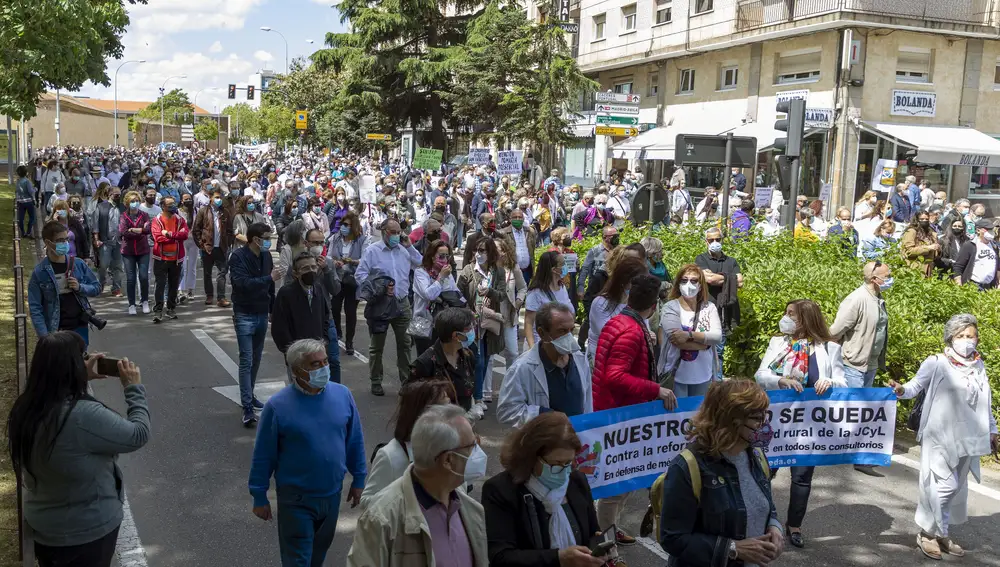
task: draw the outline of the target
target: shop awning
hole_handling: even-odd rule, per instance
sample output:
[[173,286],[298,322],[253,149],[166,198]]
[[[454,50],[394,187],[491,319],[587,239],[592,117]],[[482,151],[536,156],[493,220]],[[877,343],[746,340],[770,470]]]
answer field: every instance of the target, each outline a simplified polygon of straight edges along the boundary
[[[780,131],[773,129],[773,123],[752,122],[741,125],[731,130],[735,137],[754,137],[757,141],[757,152],[759,153],[771,150],[776,139],[787,136],[787,132]],[[803,136],[807,137],[820,130],[816,128],[807,128]],[[824,133],[827,130],[821,129]]]
[[973,128],[953,126],[934,126],[865,122],[864,126],[875,134],[918,149],[914,160],[922,163],[945,165],[968,166],[1000,167],[1000,141]]
[[682,124],[678,124],[676,120],[669,125],[655,128],[630,139],[614,144],[610,149],[611,157],[621,159],[634,158],[648,160],[673,160],[675,156],[676,137],[680,134],[717,135],[733,128],[731,123],[721,123],[705,120],[700,122],[689,120]]

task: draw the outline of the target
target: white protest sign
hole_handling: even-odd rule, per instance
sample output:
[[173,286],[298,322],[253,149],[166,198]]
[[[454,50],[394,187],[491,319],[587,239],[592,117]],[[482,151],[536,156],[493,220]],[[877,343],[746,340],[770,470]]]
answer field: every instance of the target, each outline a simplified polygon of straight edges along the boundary
[[376,186],[375,177],[371,175],[364,175],[360,177],[361,181],[359,191],[359,198],[362,203],[376,203]]
[[754,192],[754,204],[755,208],[766,208],[771,206],[774,188],[771,186],[766,187],[755,187]]
[[498,152],[497,175],[509,175],[520,176],[522,171],[522,161],[523,151],[519,150],[507,150]]
[[877,192],[888,192],[893,189],[896,183],[896,172],[898,165],[897,160],[883,159],[879,158],[872,173],[871,190]]
[[821,187],[819,198],[822,201],[829,201],[832,195],[832,184],[828,183],[824,183]]
[[576,273],[577,271],[578,255],[574,253],[568,253],[563,255],[565,265],[568,266],[568,273]]
[[490,159],[490,153],[488,148],[470,148],[468,156],[468,163],[471,165],[485,165],[489,163]]

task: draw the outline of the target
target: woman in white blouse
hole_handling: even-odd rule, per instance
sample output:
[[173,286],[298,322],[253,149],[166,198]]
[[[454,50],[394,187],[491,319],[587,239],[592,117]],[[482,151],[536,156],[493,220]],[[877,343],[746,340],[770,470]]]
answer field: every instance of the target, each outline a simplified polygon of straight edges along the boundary
[[[511,366],[519,354],[518,340],[519,318],[519,313],[526,300],[527,289],[521,270],[517,269],[516,262],[516,251],[513,244],[507,238],[495,238],[494,242],[497,247],[498,253],[497,266],[503,269],[505,276],[506,292],[503,296],[500,311],[503,318],[504,359],[507,369]],[[488,401],[492,399],[492,380],[487,380],[484,384],[484,399]],[[492,368],[487,368],[487,376],[492,376]]]
[[707,284],[702,270],[694,264],[687,264],[680,268],[670,292],[669,300],[662,310],[659,338],[661,350],[657,372],[662,377],[672,373],[674,378],[674,392],[677,398],[704,396],[715,374],[717,359],[715,345],[722,340],[721,323],[717,307],[708,298]]
[[535,314],[544,304],[555,301],[567,305],[575,314],[575,306],[571,300],[565,282],[570,269],[563,255],[556,251],[547,251],[541,255],[535,268],[531,281],[528,285],[528,292],[525,305],[525,330],[527,349],[533,348],[540,339],[535,328]]
[[959,314],[954,316],[944,325],[944,352],[930,356],[922,363],[916,375],[905,384],[890,383],[899,399],[912,399],[923,393],[924,397],[917,439],[921,446],[921,463],[918,484],[918,500],[915,521],[922,531],[917,535],[917,545],[925,556],[940,560],[943,553],[962,557],[965,551],[949,537],[949,527],[967,521],[968,473],[972,473],[976,481],[980,482],[980,457],[998,453],[998,432],[991,404],[991,391],[984,364],[978,350],[979,339],[977,318],[970,314]]
[[414,271],[413,319],[421,318],[427,321],[427,336],[413,336],[418,356],[433,346],[433,339],[431,331],[433,326],[433,315],[431,311],[432,304],[446,291],[460,292],[454,277],[453,256],[450,245],[441,240],[436,240],[426,246],[421,266]]
[[610,271],[610,275],[601,292],[592,302],[590,310],[589,323],[590,327],[587,339],[587,357],[593,370],[594,357],[601,332],[610,319],[622,312],[627,305],[629,290],[633,278],[641,274],[648,273],[646,262],[637,258],[626,256],[622,256],[620,261],[613,265],[609,264],[605,265]]
[[365,510],[380,491],[401,477],[412,462],[412,451],[409,445],[410,437],[416,420],[429,405],[456,404],[457,400],[454,385],[450,382],[439,378],[429,380],[416,380],[405,383],[401,388],[396,411],[389,423],[395,422],[393,439],[387,443],[380,446],[373,455],[372,461],[360,500],[360,509]]
[[[832,340],[827,323],[818,304],[810,299],[789,301],[784,315],[778,323],[780,334],[772,338],[754,378],[767,390],[791,389],[801,393],[806,388],[814,388],[817,395],[823,395],[832,388],[847,388],[844,373],[841,346]],[[811,490],[811,483],[815,467],[794,467],[790,467],[791,481],[788,514],[785,525],[786,535],[791,544],[800,548],[805,547],[801,528],[805,515]]]

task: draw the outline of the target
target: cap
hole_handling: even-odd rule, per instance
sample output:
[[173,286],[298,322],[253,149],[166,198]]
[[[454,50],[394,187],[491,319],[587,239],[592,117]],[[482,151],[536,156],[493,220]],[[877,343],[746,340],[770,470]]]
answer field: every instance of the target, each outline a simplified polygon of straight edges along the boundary
[[975,229],[980,229],[993,230],[994,226],[992,221],[985,219],[981,219],[975,222]]

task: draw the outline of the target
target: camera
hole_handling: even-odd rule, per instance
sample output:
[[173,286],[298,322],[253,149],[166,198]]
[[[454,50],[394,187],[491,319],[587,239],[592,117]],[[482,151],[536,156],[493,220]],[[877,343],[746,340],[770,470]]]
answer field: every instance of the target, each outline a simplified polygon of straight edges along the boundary
[[107,320],[100,317],[97,314],[92,308],[84,310],[84,318],[87,323],[95,327],[99,331],[103,330],[107,324]]

